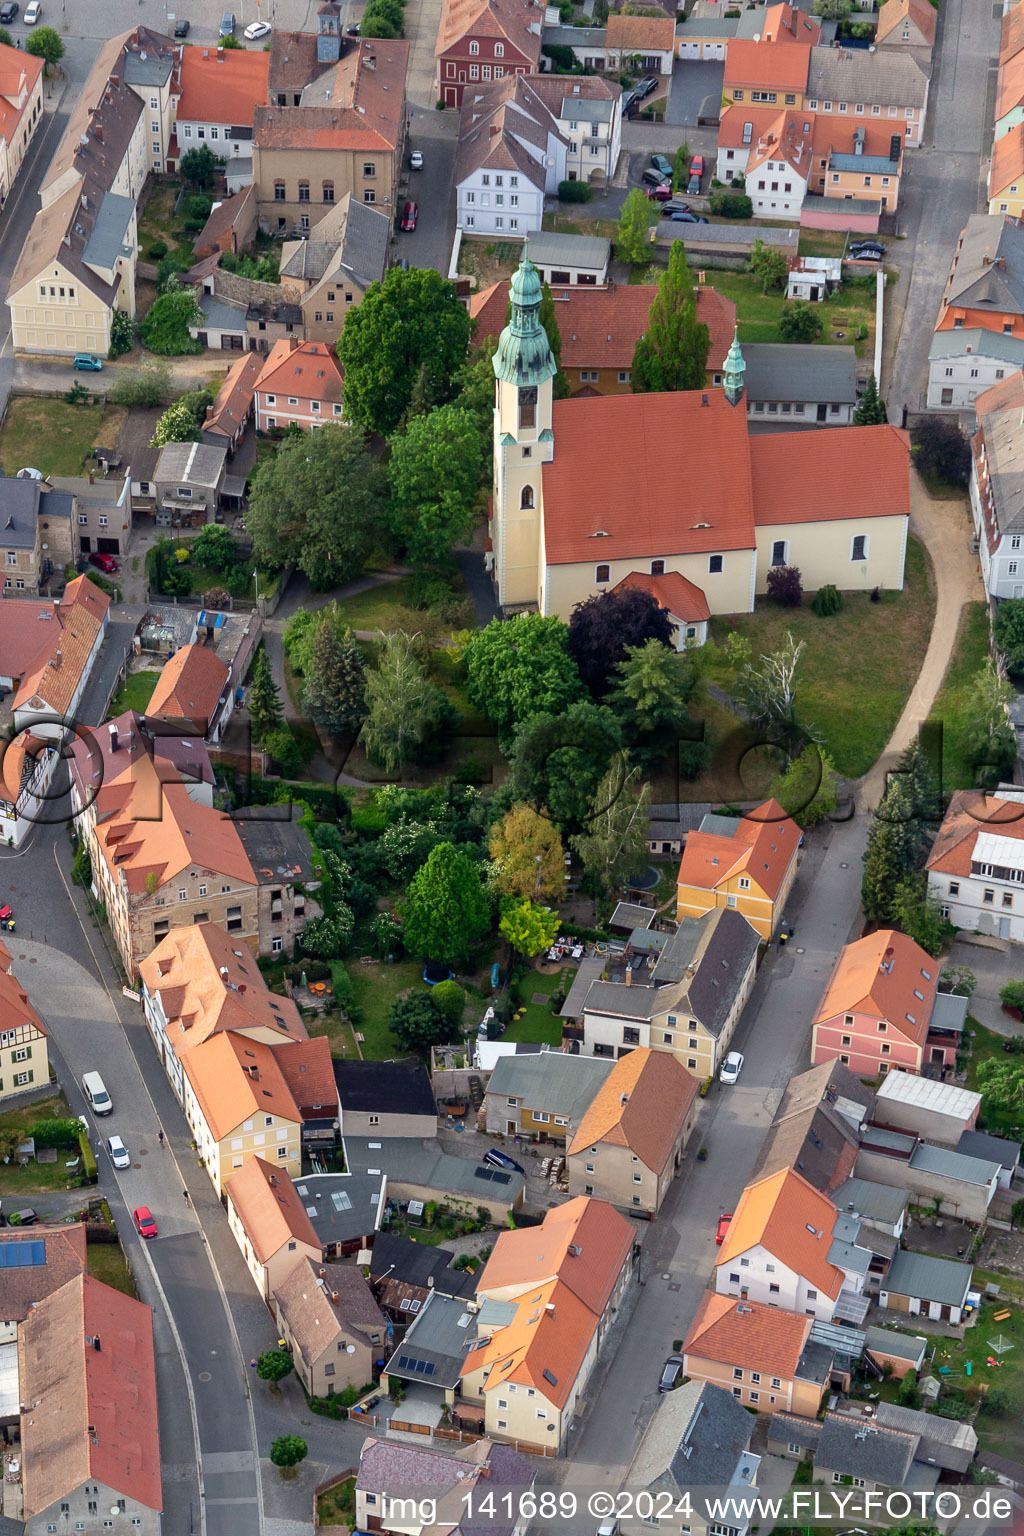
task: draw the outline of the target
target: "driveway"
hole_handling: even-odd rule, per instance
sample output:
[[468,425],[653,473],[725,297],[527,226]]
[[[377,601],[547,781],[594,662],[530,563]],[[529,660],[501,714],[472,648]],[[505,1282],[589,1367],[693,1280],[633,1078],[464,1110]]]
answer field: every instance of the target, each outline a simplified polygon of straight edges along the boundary
[[699,118],[711,116],[717,118],[720,111],[724,78],[725,62],[690,60],[676,60],[673,67],[672,84],[665,119],[667,125],[682,125],[696,127]]
[[422,151],[424,158],[423,170],[414,172],[408,170],[408,155],[399,194],[400,206],[407,200],[416,200],[419,212],[416,230],[410,233],[399,232],[392,247],[394,258],[406,258],[413,267],[434,269],[447,277],[455,229],[456,211],[454,173],[457,145],[458,115],[415,106],[410,111],[409,147]]
[[977,985],[969,1006],[969,1012],[984,1027],[1004,1037],[1014,1037],[1024,1033],[1024,1025],[1003,1012],[998,995],[1001,988],[1010,980],[1019,980],[1024,973],[1024,955],[1019,947],[999,939],[971,936],[955,941],[945,963],[949,966],[965,966],[975,974]]

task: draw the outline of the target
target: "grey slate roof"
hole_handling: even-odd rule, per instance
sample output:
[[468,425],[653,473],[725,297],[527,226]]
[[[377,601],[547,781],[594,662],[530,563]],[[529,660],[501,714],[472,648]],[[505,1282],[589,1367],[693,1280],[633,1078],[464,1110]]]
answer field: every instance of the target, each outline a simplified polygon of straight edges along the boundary
[[606,122],[611,120],[615,106],[615,99],[611,98],[586,99],[581,97],[565,96],[562,101],[559,118],[584,122]]
[[534,1055],[502,1057],[497,1063],[487,1085],[487,1095],[518,1097],[532,1110],[578,1118],[589,1105],[615,1065],[614,1061],[588,1056],[566,1054],[560,1051],[544,1051]]
[[822,1426],[821,1422],[786,1413],[777,1413],[770,1419],[768,1429],[768,1440],[797,1445],[804,1449],[812,1449],[816,1447],[821,1437]]
[[544,26],[542,30],[542,44],[549,45],[568,46],[575,49],[583,49],[588,46],[603,49],[606,45],[606,31],[602,28],[585,28],[553,26]]
[[826,1414],[814,1459],[816,1467],[882,1484],[887,1487],[899,1487],[905,1482],[918,1445],[918,1436],[914,1433],[869,1423],[859,1417],[831,1413]]
[[186,442],[181,443],[174,442],[165,444],[161,449],[153,476],[157,482],[171,481],[206,486],[215,486],[223,472],[228,452],[224,447]]
[[929,75],[917,60],[898,50],[879,50],[874,52],[817,46],[811,49],[806,93],[813,99],[827,99],[839,102],[891,105],[901,108],[924,106]]
[[[677,25],[676,32],[677,39],[687,40],[693,38],[730,38],[739,34],[739,29],[743,18],[718,19],[710,17],[687,20]],[[763,17],[757,17],[759,27],[763,25]]]
[[108,191],[103,197],[83,252],[83,259],[88,263],[107,269],[114,268],[119,257],[132,255],[132,247],[129,238],[130,227],[136,211],[135,200]]
[[244,336],[246,332],[246,308],[226,302],[214,294],[203,293],[198,296],[199,306],[205,318],[205,328],[236,333]]
[[0,533],[5,549],[34,549],[37,535],[37,524],[41,509],[51,516],[71,517],[72,497],[56,491],[47,492],[43,501],[39,482],[28,479],[19,479],[15,476],[0,476]]
[[742,350],[746,364],[745,385],[749,399],[753,401],[799,401],[855,404],[857,399],[856,382],[856,356],[854,347],[837,345],[822,346],[766,343],[745,345]]
[[974,214],[970,217],[963,232],[945,298],[946,304],[992,311],[997,317],[1003,313],[1024,313],[1024,231],[1003,215]]
[[597,237],[540,232],[528,235],[526,255],[535,266],[546,267],[555,266],[599,268],[606,266],[610,258],[611,244],[609,240]]
[[831,1197],[838,1210],[870,1220],[877,1220],[895,1224],[904,1210],[908,1199],[906,1191],[858,1178],[851,1178],[835,1190]]
[[731,1395],[708,1383],[692,1381],[661,1397],[650,1424],[642,1440],[627,1479],[628,1486],[681,1493],[684,1489],[724,1488],[739,1482],[752,1485],[758,1459],[747,1454],[755,1420]]
[[886,1354],[899,1359],[907,1359],[917,1364],[921,1362],[928,1346],[928,1339],[923,1336],[912,1336],[898,1331],[875,1327],[869,1327],[866,1331],[866,1348],[873,1353]]
[[[793,1168],[819,1191],[828,1193],[843,1153],[852,1159],[858,1146],[857,1124],[862,1116],[866,1116],[874,1096],[840,1061],[822,1064],[790,1080],[762,1146],[751,1179],[767,1178],[784,1168]],[[840,1105],[848,1105],[853,1114],[843,1113]]]
[[[477,1335],[476,1315],[467,1311],[465,1298],[452,1298],[434,1290],[414,1319],[402,1342],[388,1361],[384,1371],[408,1381],[435,1387],[455,1387],[459,1382],[467,1348]],[[402,1359],[432,1364],[433,1370],[429,1373],[400,1364]]]
[[631,931],[638,927],[648,927],[656,914],[656,908],[625,902],[618,902],[609,923],[610,928],[617,931]]
[[968,998],[962,995],[938,992],[935,997],[929,1023],[929,1028],[959,1033],[963,1031],[967,1017]]
[[927,1143],[921,1143],[916,1148],[910,1160],[910,1168],[919,1169],[953,1180],[977,1186],[987,1185],[997,1176],[1000,1164],[982,1160]]
[[168,39],[156,34],[140,29],[139,40],[143,45],[140,50],[129,46],[124,55],[124,79],[129,85],[165,85],[171,73],[172,61],[169,51],[159,54],[154,51],[152,44],[154,40],[161,45],[173,46]]
[[375,1113],[436,1117],[436,1105],[428,1073],[423,1065],[383,1061],[345,1061],[335,1060],[334,1071],[342,1110]]
[[978,328],[936,331],[929,349],[929,360],[936,360],[969,355],[976,355],[983,358],[990,357],[1011,363],[1015,367],[1021,367],[1024,362],[1024,340],[1004,334],[1000,331],[991,331]]
[[464,1271],[455,1271],[449,1267],[455,1256],[450,1251],[415,1242],[407,1238],[384,1232],[374,1238],[370,1268],[371,1277],[376,1281],[385,1275],[418,1289],[430,1289],[430,1280],[437,1289],[447,1294],[464,1295],[472,1299],[475,1295],[475,1286],[472,1276]]
[[955,1150],[959,1153],[975,1158],[997,1163],[1004,1169],[1014,1169],[1020,1161],[1021,1146],[1019,1142],[1006,1138],[1002,1138],[975,1131],[963,1131]]
[[494,1168],[486,1169],[487,1177],[477,1177],[477,1169],[485,1167],[467,1158],[445,1153],[436,1139],[415,1137],[378,1139],[345,1137],[344,1145],[347,1164],[352,1171],[365,1172],[376,1170],[385,1174],[391,1181],[465,1198],[487,1198],[512,1205],[526,1186],[523,1176],[511,1171]]
[[348,1174],[331,1173],[324,1175],[307,1175],[295,1181],[295,1186],[320,1241],[325,1245],[348,1242],[369,1235],[375,1231],[384,1181],[382,1175]]
[[977,1447],[977,1435],[971,1424],[880,1401],[876,1408],[875,1419],[879,1424],[919,1435],[918,1457],[923,1460],[934,1460],[937,1465],[952,1470],[964,1471],[969,1466]]
[[701,802],[685,803],[654,803],[648,807],[650,838],[681,838],[699,827],[704,817],[710,810],[710,804]]
[[904,1250],[896,1255],[882,1287],[890,1294],[904,1295],[947,1305],[962,1306],[971,1284],[973,1272],[971,1265]]
[[[733,225],[723,223],[704,226],[672,224],[673,238],[683,238],[686,250],[730,246],[752,248],[756,240],[761,239],[769,248],[789,249],[796,255],[799,242],[800,231],[796,228]],[[686,231],[682,237],[677,233],[681,229]],[[855,206],[847,203],[846,208]]]
[[823,1386],[829,1382],[835,1356],[834,1350],[827,1345],[809,1338],[803,1349],[796,1368],[795,1376],[798,1380],[814,1382]]
[[859,171],[885,174],[895,170],[899,163],[886,156],[872,156],[838,153],[832,153],[829,157],[829,168],[836,171],[855,172]]

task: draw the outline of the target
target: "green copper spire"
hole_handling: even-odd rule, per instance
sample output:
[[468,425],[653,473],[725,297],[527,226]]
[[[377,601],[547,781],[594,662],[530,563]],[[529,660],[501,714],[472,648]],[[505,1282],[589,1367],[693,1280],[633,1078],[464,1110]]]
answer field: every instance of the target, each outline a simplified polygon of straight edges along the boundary
[[738,329],[735,329],[733,339],[724,364],[724,393],[730,404],[735,406],[741,399],[744,388],[745,363],[738,341]]
[[519,386],[537,386],[553,378],[557,370],[546,332],[538,317],[542,296],[542,284],[536,269],[525,257],[512,279],[510,289],[511,318],[501,334],[493,360],[493,368],[497,379]]

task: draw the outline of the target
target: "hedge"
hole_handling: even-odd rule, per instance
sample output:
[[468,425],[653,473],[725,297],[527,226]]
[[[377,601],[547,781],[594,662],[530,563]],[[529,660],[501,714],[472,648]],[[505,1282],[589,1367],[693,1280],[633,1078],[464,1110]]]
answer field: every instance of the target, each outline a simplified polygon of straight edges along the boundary
[[98,1183],[98,1170],[95,1156],[86,1133],[82,1131],[79,1136],[78,1141],[83,1164],[83,1174],[88,1183],[93,1184]]

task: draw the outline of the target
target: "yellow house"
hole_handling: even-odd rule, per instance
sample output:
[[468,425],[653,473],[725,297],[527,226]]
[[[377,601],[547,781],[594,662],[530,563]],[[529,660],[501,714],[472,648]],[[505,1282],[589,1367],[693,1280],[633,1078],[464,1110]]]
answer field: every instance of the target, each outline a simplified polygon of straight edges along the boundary
[[1024,213],[1024,121],[1014,127],[993,143],[988,183],[988,214],[1005,214],[1018,220]]
[[[513,277],[510,293],[512,315],[495,352],[494,468],[488,561],[499,604],[506,614],[531,609],[568,620],[576,604],[632,578],[683,578],[707,615],[750,612],[773,564],[799,565],[806,590],[831,583],[844,590],[901,589],[909,513],[909,451],[907,435],[888,425],[750,436],[744,399],[745,362],[735,336],[722,368],[722,389],[553,400],[554,360],[539,316],[541,286],[536,269],[526,260]],[[700,443],[700,452],[690,454],[684,475],[665,475],[662,446],[674,442]],[[870,477],[874,494],[851,507],[850,489]],[[699,642],[698,625],[684,615],[689,643]]]
[[770,799],[743,816],[735,817],[708,814],[698,830],[688,835],[679,870],[677,884],[677,920],[699,916],[717,907],[736,909],[766,942],[774,935],[796,874],[801,833],[798,824],[788,817],[776,800]]
[[0,1102],[29,1089],[49,1082],[48,1048],[47,1031],[13,973],[12,957],[4,944],[0,941]]
[[683,1344],[684,1373],[694,1380],[705,1381],[731,1394],[737,1401],[759,1413],[791,1412],[815,1420],[824,1391],[829,1386],[828,1355],[823,1351],[805,1353],[814,1318],[771,1305],[705,1292]]
[[219,1196],[226,1179],[256,1155],[294,1179],[301,1171],[301,1114],[272,1049],[258,1041],[228,1032],[217,1034],[189,1052],[184,1060],[184,1110],[201,1156]]

